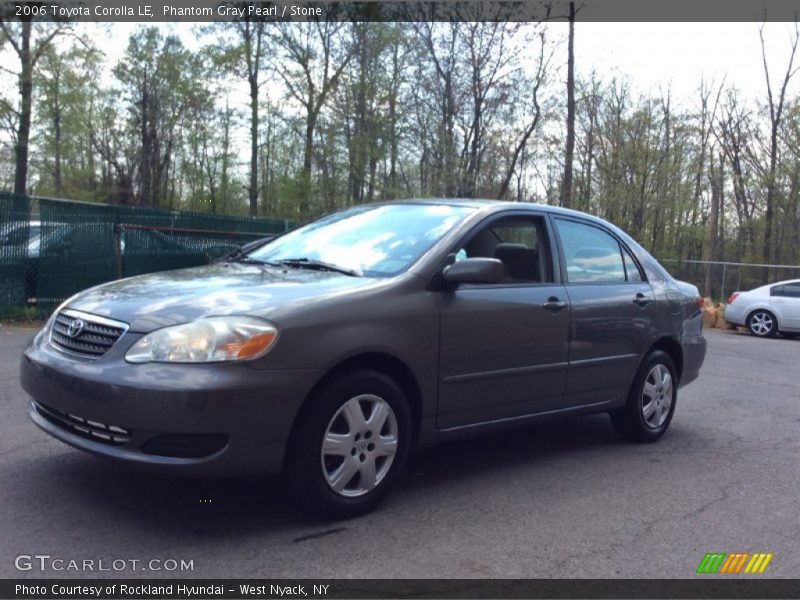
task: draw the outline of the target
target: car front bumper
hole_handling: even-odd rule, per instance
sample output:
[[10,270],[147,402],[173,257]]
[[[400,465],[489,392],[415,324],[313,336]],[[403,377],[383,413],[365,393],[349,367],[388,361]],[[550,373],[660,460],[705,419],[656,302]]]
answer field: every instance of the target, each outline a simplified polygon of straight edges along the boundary
[[45,340],[35,339],[26,349],[21,360],[20,375],[22,387],[33,399],[29,409],[30,418],[47,433],[70,445],[93,454],[157,470],[192,476],[230,476],[278,472],[282,466],[285,447],[297,412],[321,373],[308,370],[255,370],[244,364],[218,364],[188,365],[152,363],[133,365],[125,362],[121,352],[115,348],[96,361],[83,360],[64,355]]

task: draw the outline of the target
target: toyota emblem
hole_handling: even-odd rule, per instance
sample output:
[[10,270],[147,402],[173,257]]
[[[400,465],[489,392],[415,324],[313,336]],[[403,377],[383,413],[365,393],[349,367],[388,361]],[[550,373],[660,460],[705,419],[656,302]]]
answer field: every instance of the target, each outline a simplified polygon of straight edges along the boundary
[[68,329],[68,336],[73,339],[78,337],[83,331],[86,325],[85,321],[79,318],[71,322]]

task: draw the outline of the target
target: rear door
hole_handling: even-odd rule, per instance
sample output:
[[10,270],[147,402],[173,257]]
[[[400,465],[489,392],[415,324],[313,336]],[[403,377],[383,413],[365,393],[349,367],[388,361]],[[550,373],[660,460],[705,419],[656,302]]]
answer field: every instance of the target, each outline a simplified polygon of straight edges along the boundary
[[610,231],[591,222],[563,217],[553,217],[560,248],[562,275],[572,308],[569,344],[569,368],[564,396],[564,407],[600,404],[614,400],[627,393],[635,371],[648,343],[655,300],[652,288],[645,280],[644,272],[627,247]]
[[800,330],[800,281],[771,287],[771,304],[778,318],[779,326],[784,329]]
[[567,341],[570,311],[564,286],[555,282],[555,268],[547,222],[543,215],[495,217],[478,228],[453,250],[457,260],[475,257],[499,258],[505,265],[505,280],[496,284],[469,284],[441,292],[439,401],[437,421],[439,428],[446,429],[554,410],[560,407],[564,387],[567,364]]

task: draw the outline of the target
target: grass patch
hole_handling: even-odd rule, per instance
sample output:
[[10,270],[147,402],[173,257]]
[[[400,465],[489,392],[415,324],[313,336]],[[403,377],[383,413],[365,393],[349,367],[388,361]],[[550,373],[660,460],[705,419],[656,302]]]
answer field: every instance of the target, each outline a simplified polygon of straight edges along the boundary
[[46,320],[39,315],[35,307],[23,307],[14,309],[0,315],[0,325],[31,327],[41,327]]

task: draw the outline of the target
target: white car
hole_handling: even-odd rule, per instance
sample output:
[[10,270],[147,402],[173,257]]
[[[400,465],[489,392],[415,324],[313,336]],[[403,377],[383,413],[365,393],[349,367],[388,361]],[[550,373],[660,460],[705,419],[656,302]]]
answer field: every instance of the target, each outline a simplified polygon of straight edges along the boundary
[[779,333],[787,337],[794,337],[800,334],[800,280],[789,280],[767,285],[745,292],[733,292],[728,299],[724,315],[725,320],[730,324],[747,327],[751,334],[760,337],[772,337]]

